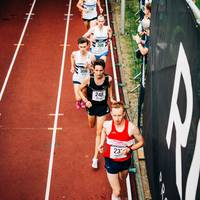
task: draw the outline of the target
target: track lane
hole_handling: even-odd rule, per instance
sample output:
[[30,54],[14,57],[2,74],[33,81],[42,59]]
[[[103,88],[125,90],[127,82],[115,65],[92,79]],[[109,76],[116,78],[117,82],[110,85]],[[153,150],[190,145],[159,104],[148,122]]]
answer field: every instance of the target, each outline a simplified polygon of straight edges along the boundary
[[[59,125],[63,130],[57,134],[56,145],[54,159],[54,166],[52,178],[52,183],[50,195],[50,200],[59,199],[81,200],[83,199],[92,200],[110,200],[111,196],[111,190],[106,175],[104,167],[104,161],[102,156],[100,156],[99,170],[96,171],[91,168],[91,164],[94,148],[95,134],[96,130],[88,128],[87,119],[87,114],[85,110],[77,110],[75,107],[75,103],[72,80],[72,75],[70,72],[70,56],[73,50],[77,50],[77,39],[86,31],[75,3],[73,3],[72,10],[72,16],[70,21],[69,36],[69,46],[67,50],[67,55],[65,73],[65,78],[63,84],[63,88],[61,102],[61,113],[64,113],[64,116],[60,118]],[[110,54],[109,53],[106,66],[106,73],[107,73],[112,75],[112,70]],[[124,199],[127,197],[125,192],[123,192]]]
[[[35,15],[29,28],[28,35],[25,41],[26,45],[18,56],[14,72],[11,77],[3,100],[0,105],[0,110],[2,114],[0,117],[0,151],[4,153],[0,160],[0,178],[6,185],[0,185],[0,195],[4,200],[11,199],[21,200],[26,199],[44,199],[44,197],[51,142],[52,131],[48,131],[46,127],[53,127],[53,121],[54,117],[47,114],[54,113],[55,109],[60,70],[62,53],[62,48],[58,44],[63,44],[64,32],[66,23],[62,21],[66,12],[66,1],[55,2],[52,0],[41,0],[36,6]],[[71,52],[77,48],[77,38],[85,32],[83,23],[80,19],[80,14],[73,3],[73,15],[70,22],[70,30],[66,56],[67,60],[64,75],[63,89],[62,91],[60,113],[64,113],[64,116],[59,116],[58,127],[63,128],[57,134],[55,149],[52,181],[49,199],[77,199],[100,199],[105,200],[110,199],[111,191],[106,176],[103,158],[100,159],[100,169],[96,171],[91,170],[91,160],[94,148],[95,129],[89,129],[87,123],[87,115],[84,110],[78,111],[75,108],[75,103],[73,93],[72,76],[70,72],[70,58]],[[108,58],[106,72],[112,75],[111,61],[109,56]]]
[[10,78],[2,100],[0,104],[0,151],[2,152],[0,160],[0,178],[3,184],[0,184],[0,193],[1,199],[8,200],[13,199],[17,200],[30,199],[44,199],[44,194],[46,182],[52,131],[49,131],[48,128],[53,126],[53,116],[49,116],[50,113],[54,113],[58,86],[62,49],[60,45],[63,41],[65,25],[64,17],[65,9],[65,1],[42,0],[37,3],[35,10],[35,15],[29,28],[29,33],[24,41],[25,45],[18,55],[15,66]]
[[31,0],[30,1],[22,0],[20,2],[17,0],[1,0],[0,3],[0,56],[0,88],[2,88],[3,83],[5,79],[11,61],[15,51],[16,47],[14,44],[18,43],[18,41],[22,32],[23,27],[25,23],[26,12],[28,12],[30,8],[30,4]]

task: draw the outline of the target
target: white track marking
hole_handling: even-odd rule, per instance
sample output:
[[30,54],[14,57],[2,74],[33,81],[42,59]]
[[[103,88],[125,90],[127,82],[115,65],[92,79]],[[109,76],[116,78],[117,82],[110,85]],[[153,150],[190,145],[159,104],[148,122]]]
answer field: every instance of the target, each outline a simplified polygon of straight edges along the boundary
[[20,130],[20,131],[23,130],[31,130],[29,131],[34,130],[48,130],[48,128],[40,127],[39,128],[33,127],[12,127],[14,128],[10,127],[5,127],[1,125],[2,128],[0,129],[5,130],[17,130],[15,131]]
[[[53,113],[50,113],[49,116],[55,116],[57,114]],[[58,116],[64,116],[64,113],[58,113]]]
[[18,43],[12,45],[17,46],[19,46],[17,45],[24,46],[24,44],[16,44]]
[[[64,45],[65,44],[60,44],[59,46],[63,47]],[[70,46],[70,44],[66,44],[66,46]]]
[[[112,40],[110,40],[110,46],[111,58],[113,73],[113,79],[115,87],[115,92],[116,100],[119,101],[120,99],[119,90],[117,76],[116,67],[114,57],[113,47]],[[110,28],[110,22],[109,13],[108,6],[108,2],[109,1],[105,0],[106,11],[107,15],[107,23]]]
[[34,0],[31,7],[30,11],[25,24],[20,38],[16,49],[13,57],[8,71],[2,87],[0,94],[0,102],[2,99],[3,93],[4,93],[8,80],[13,67],[15,61],[21,45],[23,38],[29,22],[30,20],[31,14],[33,10],[34,6],[36,2],[36,0]]
[[[114,80],[115,90],[116,100],[119,101],[120,99],[119,91],[118,82],[117,78],[116,67],[115,63],[114,58],[113,48],[112,41],[110,41],[110,45],[111,57],[113,72],[113,76]],[[126,184],[127,190],[128,200],[132,200],[131,188],[130,185],[131,187],[130,182],[130,178],[129,173],[126,179]],[[109,1],[105,0],[106,9],[107,17],[107,21],[109,27],[110,25],[109,13],[108,6],[108,2]]]
[[[24,20],[27,20],[28,18],[29,17],[24,17]],[[30,17],[29,20],[30,20],[34,19]]]
[[69,3],[68,11],[68,15],[67,19],[66,26],[65,34],[63,51],[62,58],[61,68],[59,84],[57,99],[56,105],[56,109],[55,114],[56,114],[54,120],[54,127],[53,131],[51,147],[49,163],[48,174],[46,187],[45,196],[45,200],[49,200],[50,190],[52,174],[53,163],[54,157],[54,152],[56,141],[56,133],[58,121],[58,116],[59,112],[60,102],[62,87],[63,78],[65,61],[66,56],[66,52],[68,36],[69,23],[70,19],[71,6],[72,0],[70,0]]
[[33,16],[34,15],[36,14],[34,13],[26,13],[26,15],[30,15],[29,14]]
[[[68,16],[68,14],[64,14],[64,16]],[[73,16],[73,14],[70,14],[70,16]]]
[[[48,128],[48,130],[54,130],[55,128],[54,127],[52,128]],[[56,128],[57,131],[58,130],[62,130],[62,128]]]

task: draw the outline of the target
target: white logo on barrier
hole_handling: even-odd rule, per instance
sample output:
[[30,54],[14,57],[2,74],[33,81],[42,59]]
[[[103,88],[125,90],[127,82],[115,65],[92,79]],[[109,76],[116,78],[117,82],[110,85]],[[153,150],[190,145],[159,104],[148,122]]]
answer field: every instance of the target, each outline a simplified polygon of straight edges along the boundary
[[[176,183],[181,200],[182,198],[182,162],[181,147],[186,147],[191,123],[193,107],[193,95],[191,77],[190,70],[188,62],[182,43],[180,43],[179,51],[177,63],[175,75],[174,85],[170,112],[168,124],[166,137],[168,148],[170,148],[171,139],[173,126],[174,125],[176,132],[176,156],[175,154],[176,160]],[[193,200],[195,199],[198,182],[200,170],[200,149],[196,148],[200,146],[200,122],[199,120],[197,131],[197,135],[195,148],[193,157],[191,165],[186,184],[185,199],[188,200]],[[181,120],[180,113],[177,105],[179,89],[181,78],[182,75],[186,91],[186,111],[185,118],[183,122]]]

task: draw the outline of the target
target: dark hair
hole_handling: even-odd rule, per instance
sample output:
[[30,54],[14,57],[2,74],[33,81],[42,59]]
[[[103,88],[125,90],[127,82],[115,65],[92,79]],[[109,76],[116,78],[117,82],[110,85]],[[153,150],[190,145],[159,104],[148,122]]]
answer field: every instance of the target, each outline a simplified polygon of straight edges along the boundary
[[94,69],[96,65],[99,65],[103,67],[104,70],[105,68],[105,61],[102,59],[96,59],[94,62],[93,67],[94,65]]
[[150,12],[151,14],[151,4],[149,3],[146,4],[146,10],[147,8]]
[[88,43],[86,44],[88,45],[89,43],[88,39],[84,37],[80,37],[79,39],[78,37],[78,44]]

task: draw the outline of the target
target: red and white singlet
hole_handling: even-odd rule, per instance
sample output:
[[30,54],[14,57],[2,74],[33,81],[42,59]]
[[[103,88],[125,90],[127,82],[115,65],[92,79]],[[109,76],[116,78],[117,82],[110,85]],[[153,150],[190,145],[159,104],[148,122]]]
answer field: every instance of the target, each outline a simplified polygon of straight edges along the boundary
[[122,132],[118,132],[115,127],[113,120],[112,123],[111,133],[107,134],[106,147],[106,149],[104,153],[104,157],[107,157],[113,159],[114,161],[121,162],[127,160],[131,157],[131,154],[129,153],[125,155],[122,153],[123,149],[125,149],[128,147],[132,146],[134,143],[134,138],[133,136],[129,136],[128,131],[129,120],[125,120],[125,126],[123,131]]

